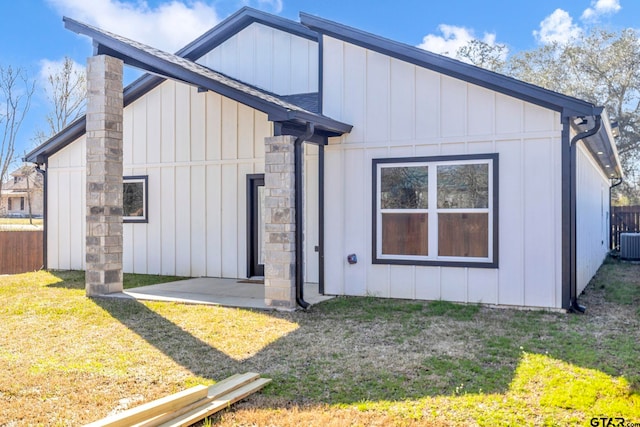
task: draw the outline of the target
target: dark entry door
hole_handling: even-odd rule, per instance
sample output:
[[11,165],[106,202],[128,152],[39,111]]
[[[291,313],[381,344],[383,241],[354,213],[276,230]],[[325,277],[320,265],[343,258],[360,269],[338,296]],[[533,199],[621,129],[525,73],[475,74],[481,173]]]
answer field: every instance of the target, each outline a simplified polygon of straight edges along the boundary
[[264,276],[264,224],[263,220],[264,216],[264,174],[252,174],[247,176],[247,277],[260,276]]

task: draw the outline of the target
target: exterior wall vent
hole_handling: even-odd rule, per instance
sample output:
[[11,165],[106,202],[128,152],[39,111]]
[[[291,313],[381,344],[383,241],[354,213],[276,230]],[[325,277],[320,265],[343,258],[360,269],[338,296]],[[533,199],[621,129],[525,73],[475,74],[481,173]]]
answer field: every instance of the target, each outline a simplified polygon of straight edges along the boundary
[[623,259],[636,260],[640,260],[640,233],[620,233],[620,257]]

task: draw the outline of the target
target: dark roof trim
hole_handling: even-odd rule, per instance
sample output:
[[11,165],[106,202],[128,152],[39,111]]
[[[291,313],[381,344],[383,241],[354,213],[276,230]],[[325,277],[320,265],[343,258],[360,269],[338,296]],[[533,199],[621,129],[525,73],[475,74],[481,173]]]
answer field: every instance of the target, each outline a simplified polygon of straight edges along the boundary
[[592,104],[576,98],[560,94],[510,77],[487,70],[415,47],[388,39],[357,29],[325,19],[304,13],[300,13],[301,23],[309,28],[322,34],[348,42],[440,73],[545,107],[560,112],[566,112],[571,115],[593,115],[598,114],[597,107]]
[[191,61],[103,31],[64,17],[67,28],[80,33],[92,37],[97,46],[97,54],[105,54],[121,59],[127,64],[160,75],[210,90],[266,113],[271,121],[293,121],[301,123],[313,122],[317,128],[340,135],[351,130],[352,126],[342,123],[321,115],[307,111],[272,94],[236,80]]
[[43,164],[46,162],[46,158],[51,154],[58,151],[85,134],[86,128],[86,116],[83,116],[73,122],[62,131],[55,135],[47,141],[28,153],[23,160],[26,162],[30,162],[39,164]]
[[301,123],[312,122],[319,128],[328,131],[334,131],[338,134],[350,131],[351,126],[318,114],[310,112],[277,96],[224,75],[192,61],[145,45],[141,43],[122,37],[83,23],[64,17],[65,26],[72,31],[91,37],[96,45],[96,54],[104,54],[121,59],[125,63],[158,75],[201,87],[215,92],[268,114],[274,121],[287,120],[301,121]]
[[[253,23],[258,23],[287,32],[312,41],[318,41],[318,34],[297,22],[276,16],[248,7],[244,7],[175,53],[177,55],[195,61]],[[25,161],[43,163],[37,160],[38,155],[43,161],[43,157],[54,153],[64,147],[83,134],[85,121],[84,117],[69,126],[25,156]],[[124,106],[127,106],[156,87],[163,82],[166,78],[150,74],[145,74],[127,86],[124,90]]]
[[300,23],[293,21],[248,7],[244,7],[230,16],[176,53],[176,55],[195,60],[207,53],[253,23],[258,23],[313,41],[318,41],[318,34]]
[[[64,17],[65,26],[74,32],[88,36],[93,39],[96,54],[106,54],[120,59],[127,64],[142,69],[154,75],[144,75],[135,81],[125,89],[124,105],[127,105],[160,84],[166,77],[210,90],[266,113],[271,121],[289,121],[299,124],[314,123],[315,128],[330,136],[338,136],[351,130],[352,126],[307,110],[275,95],[236,80],[182,57],[164,52],[68,18]],[[48,156],[65,146],[82,134],[76,125],[74,132],[69,127],[27,155],[25,161],[36,162],[38,156]],[[244,12],[254,15],[258,12],[245,7]],[[187,47],[181,51],[194,53]]]

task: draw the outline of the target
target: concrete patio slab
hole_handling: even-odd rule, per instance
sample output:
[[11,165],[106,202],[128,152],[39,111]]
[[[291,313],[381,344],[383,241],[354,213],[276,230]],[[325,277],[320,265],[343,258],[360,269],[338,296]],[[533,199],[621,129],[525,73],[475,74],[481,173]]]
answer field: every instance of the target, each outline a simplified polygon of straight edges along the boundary
[[[122,293],[112,294],[108,297],[133,298],[138,300],[167,301],[191,304],[216,305],[241,308],[253,308],[267,310],[274,309],[266,305],[264,301],[264,284],[257,281],[238,279],[210,278],[206,277],[189,279],[135,288],[127,289]],[[304,300],[312,305],[333,298],[332,296],[319,295],[317,283],[304,283]]]

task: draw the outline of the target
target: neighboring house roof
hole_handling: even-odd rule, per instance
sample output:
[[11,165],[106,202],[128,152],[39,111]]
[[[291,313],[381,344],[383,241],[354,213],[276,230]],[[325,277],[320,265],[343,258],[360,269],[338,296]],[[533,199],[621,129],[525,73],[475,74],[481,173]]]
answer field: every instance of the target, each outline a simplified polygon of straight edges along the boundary
[[[317,41],[317,34],[301,24],[257,10],[245,7],[232,15],[173,55],[158,50],[64,17],[66,25],[72,30],[92,37],[100,48],[132,65],[150,71],[158,72],[169,77],[175,77],[164,72],[168,67],[181,76],[191,76],[200,81],[206,80],[205,88],[227,95],[220,90],[235,94],[238,99],[230,97],[253,107],[259,103],[271,120],[305,123],[311,120],[319,132],[331,136],[351,131],[351,126],[323,116],[318,112],[319,98],[317,93],[282,96],[267,92],[214,71],[193,62],[251,24],[260,23],[313,41]],[[63,148],[85,133],[87,117],[83,116],[25,156],[25,161],[43,163],[45,158]],[[146,74],[133,82],[124,89],[124,106],[128,105],[162,83],[166,78],[150,74]],[[140,61],[139,55],[144,56],[144,61]],[[206,86],[216,86],[215,90]],[[194,85],[199,82],[188,81]],[[119,53],[117,49],[126,51]]]
[[300,13],[300,19],[302,24],[317,32],[421,67],[507,95],[550,109],[561,112],[564,117],[602,116],[602,126],[598,133],[584,140],[605,173],[610,177],[622,177],[622,172],[609,121],[602,106],[598,106],[583,100],[556,92],[519,80],[419,48],[385,38],[332,21],[305,13]]

